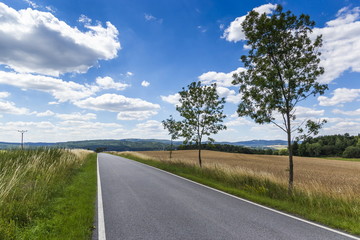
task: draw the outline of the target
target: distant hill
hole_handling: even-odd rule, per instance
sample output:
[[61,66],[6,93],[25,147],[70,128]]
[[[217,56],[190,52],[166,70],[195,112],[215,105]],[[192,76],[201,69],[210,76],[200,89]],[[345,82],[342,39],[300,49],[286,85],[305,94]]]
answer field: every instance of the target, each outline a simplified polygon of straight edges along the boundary
[[[170,140],[148,139],[121,139],[117,140],[87,140],[79,141],[59,142],[55,143],[37,142],[29,142],[24,143],[24,147],[42,147],[40,146],[49,147],[72,148],[78,148],[94,150],[102,148],[103,150],[110,151],[142,151],[163,150],[167,148],[170,144]],[[256,148],[260,148],[267,147],[275,145],[287,145],[286,141],[278,140],[254,140],[250,141],[230,142],[216,142],[219,144],[226,144]],[[18,143],[0,142],[0,149],[18,148],[21,145]],[[180,141],[175,141],[173,145],[180,145],[183,143]]]

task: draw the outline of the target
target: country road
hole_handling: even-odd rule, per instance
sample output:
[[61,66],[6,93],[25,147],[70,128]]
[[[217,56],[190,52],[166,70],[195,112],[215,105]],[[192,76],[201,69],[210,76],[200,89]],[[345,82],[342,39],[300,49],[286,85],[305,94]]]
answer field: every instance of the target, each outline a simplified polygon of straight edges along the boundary
[[[98,155],[99,171],[101,182],[102,201],[105,233],[95,234],[94,239],[104,240],[105,235],[107,240],[126,240],[130,239],[159,240],[179,239],[183,240],[240,239],[257,239],[272,240],[289,239],[293,240],[302,239],[320,240],[339,239],[357,239],[353,237],[344,235],[314,225],[241,200],[174,176],[134,161],[102,153]],[[99,217],[98,228],[100,227],[102,219]]]

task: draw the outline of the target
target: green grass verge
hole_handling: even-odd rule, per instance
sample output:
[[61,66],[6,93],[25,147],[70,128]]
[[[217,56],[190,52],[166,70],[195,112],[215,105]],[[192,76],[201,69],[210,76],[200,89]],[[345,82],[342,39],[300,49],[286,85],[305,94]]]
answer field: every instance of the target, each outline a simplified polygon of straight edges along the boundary
[[232,175],[216,169],[207,169],[181,163],[172,163],[153,160],[146,160],[127,154],[121,154],[120,156],[128,158],[181,176],[194,181],[249,200],[264,205],[301,217],[342,230],[356,235],[360,235],[360,203],[359,199],[348,200],[332,198],[332,197],[320,194],[311,194],[295,190],[292,195],[287,194],[287,187],[271,182],[267,180],[263,180],[248,176]]
[[96,158],[96,154],[94,153],[88,155],[84,165],[80,169],[76,170],[71,178],[67,181],[65,181],[67,185],[63,187],[49,203],[41,207],[41,213],[30,225],[23,227],[15,226],[15,221],[13,221],[15,229],[15,237],[10,239],[43,240],[53,240],[57,239],[66,240],[72,240],[91,239],[95,209],[96,192],[97,186]]

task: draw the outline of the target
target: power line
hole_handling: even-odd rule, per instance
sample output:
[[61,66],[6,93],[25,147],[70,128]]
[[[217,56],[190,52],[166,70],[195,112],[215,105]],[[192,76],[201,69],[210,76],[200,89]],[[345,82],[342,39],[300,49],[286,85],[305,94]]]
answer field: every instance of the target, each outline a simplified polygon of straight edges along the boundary
[[27,132],[27,130],[19,130],[17,131],[21,133],[21,148],[23,151],[23,140],[24,138],[23,137],[25,132]]

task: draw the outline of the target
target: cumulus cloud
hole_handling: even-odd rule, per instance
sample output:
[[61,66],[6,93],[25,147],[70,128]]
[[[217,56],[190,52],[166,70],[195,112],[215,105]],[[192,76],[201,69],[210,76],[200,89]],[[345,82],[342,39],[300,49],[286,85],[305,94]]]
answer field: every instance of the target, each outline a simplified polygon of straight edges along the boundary
[[0,64],[4,64],[18,72],[23,73],[35,73],[56,76],[67,72],[84,73],[91,67],[97,64],[98,60],[107,60],[115,58],[120,47],[120,43],[118,40],[118,31],[115,26],[108,22],[104,28],[101,24],[95,25],[85,24],[85,32],[80,31],[78,28],[71,26],[55,17],[52,13],[35,10],[30,8],[17,11],[0,2],[0,47],[2,50],[0,57]]
[[179,104],[180,94],[178,93],[175,94],[166,96],[160,96],[162,100],[162,101],[167,102],[174,105],[178,105]]
[[228,89],[230,88],[221,87],[217,87],[217,92],[220,97],[224,97],[226,101],[231,103],[238,104],[241,102],[241,94],[235,94],[237,93],[233,90]]
[[356,7],[352,9],[348,8],[339,9],[336,19],[327,22],[325,28],[315,28],[313,34],[314,36],[323,35],[323,46],[321,50],[322,54],[321,59],[321,64],[325,69],[325,74],[319,78],[319,81],[323,83],[329,83],[340,76],[345,71],[349,70],[355,72],[360,72],[360,20],[360,7]]
[[154,104],[143,100],[138,98],[129,98],[121,95],[113,94],[105,94],[95,98],[91,97],[80,101],[75,102],[75,105],[81,108],[96,110],[103,110],[113,112],[118,112],[117,118],[120,120],[134,120],[138,118],[145,119],[157,114],[160,107],[158,104]]
[[304,118],[319,117],[324,115],[325,111],[326,110],[318,110],[306,107],[298,106],[296,106],[294,111],[295,115],[299,118]]
[[118,113],[117,118],[119,120],[140,120],[147,119],[157,114],[159,112],[155,111],[151,111],[151,110],[149,111],[127,111]]
[[0,111],[2,114],[7,113],[7,114],[22,115],[26,115],[30,114],[30,113],[29,109],[25,108],[22,108],[16,107],[15,103],[8,101],[4,101],[0,100]]
[[[230,23],[229,27],[225,29],[222,38],[224,38],[228,41],[233,42],[237,42],[243,40],[245,40],[245,36],[241,25],[244,21],[247,15],[243,15],[245,16],[238,17],[232,22]],[[264,13],[269,14],[274,10],[276,9],[276,5],[269,3],[270,4],[265,4],[255,8],[252,10],[259,12],[260,14]]]
[[96,119],[96,114],[92,113],[83,114],[78,112],[74,112],[76,113],[64,114],[56,114],[56,117],[62,120],[77,120],[86,121]]
[[6,98],[10,96],[10,93],[8,92],[0,92],[0,98]]
[[123,90],[130,86],[130,85],[124,83],[116,82],[110,77],[108,76],[104,77],[98,77],[96,78],[96,82],[100,88],[105,89],[110,89]]
[[60,102],[73,101],[88,97],[94,94],[98,89],[93,86],[79,84],[71,81],[67,82],[60,79],[51,77],[38,75],[9,72],[0,71],[0,84],[4,84],[14,86],[26,90],[30,89],[49,93],[56,99]]
[[353,101],[360,97],[360,89],[353,89],[341,88],[337,88],[339,89],[335,89],[332,94],[333,95],[331,98],[324,96],[320,96],[318,97],[319,105],[324,106],[333,106]]
[[148,87],[150,84],[150,82],[144,81],[142,81],[141,85],[144,87]]
[[211,71],[204,73],[197,78],[204,84],[208,84],[215,83],[217,84],[217,86],[225,87],[229,87],[233,86],[232,83],[233,79],[233,75],[236,73],[242,72],[246,70],[245,68],[240,67],[234,71],[228,73]]
[[41,117],[46,117],[53,116],[56,114],[50,110],[46,110],[48,111],[37,113],[36,112],[36,116]]
[[357,109],[353,111],[345,111],[338,109],[334,109],[332,112],[336,114],[340,114],[350,116],[360,116],[360,108],[358,109]]

